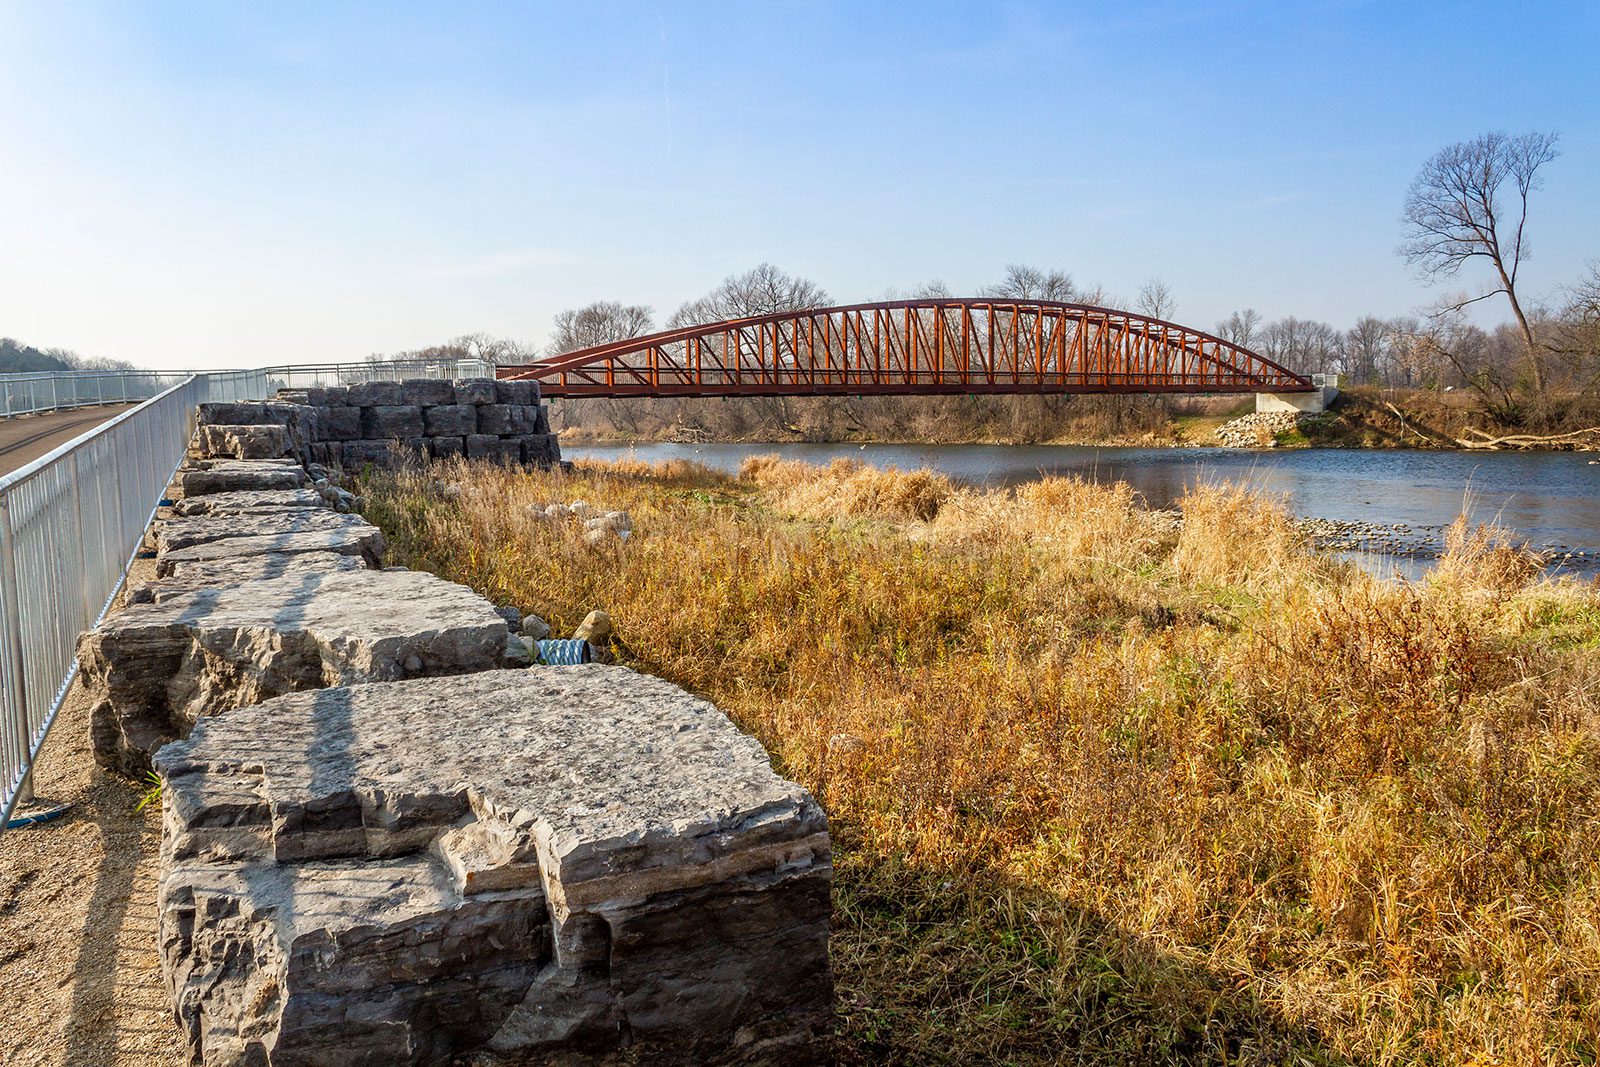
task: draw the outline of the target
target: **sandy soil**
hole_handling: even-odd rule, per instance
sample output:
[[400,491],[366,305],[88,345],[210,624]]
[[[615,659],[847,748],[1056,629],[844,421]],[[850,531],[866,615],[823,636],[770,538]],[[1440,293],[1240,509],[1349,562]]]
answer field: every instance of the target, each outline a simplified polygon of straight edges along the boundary
[[186,1062],[159,967],[155,899],[161,812],[157,803],[136,814],[142,787],[96,769],[88,745],[88,699],[76,683],[50,734],[35,771],[35,790],[39,798],[71,802],[71,812],[53,822],[0,833],[0,1064],[11,1066],[177,1067]]
[[43,455],[92,428],[131,408],[132,403],[88,407],[57,412],[13,417],[0,419],[0,474],[8,473]]

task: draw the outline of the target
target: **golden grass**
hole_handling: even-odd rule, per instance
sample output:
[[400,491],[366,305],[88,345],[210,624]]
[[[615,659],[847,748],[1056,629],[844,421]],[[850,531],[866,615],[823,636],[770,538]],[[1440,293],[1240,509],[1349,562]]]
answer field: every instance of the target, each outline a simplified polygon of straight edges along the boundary
[[[659,478],[633,465],[534,475],[462,464],[369,479],[362,489],[399,562],[430,569],[544,616],[565,632],[595,606],[610,610],[637,666],[708,695],[767,746],[779,768],[814,791],[831,815],[837,851],[835,955],[842,1062],[1592,1063],[1600,1019],[1600,656],[1600,597],[1592,586],[1538,581],[1494,536],[1460,533],[1432,580],[1390,584],[1308,553],[1275,502],[1227,488],[1196,490],[1175,516],[1141,510],[1128,488],[1049,478],[1012,492],[964,490],[925,472],[875,472],[850,463],[821,469],[761,460],[736,479],[686,464]],[[588,546],[575,525],[534,519],[527,505],[579,499],[631,512],[637,530],[629,542]],[[453,501],[437,492],[439,480],[463,486]]]

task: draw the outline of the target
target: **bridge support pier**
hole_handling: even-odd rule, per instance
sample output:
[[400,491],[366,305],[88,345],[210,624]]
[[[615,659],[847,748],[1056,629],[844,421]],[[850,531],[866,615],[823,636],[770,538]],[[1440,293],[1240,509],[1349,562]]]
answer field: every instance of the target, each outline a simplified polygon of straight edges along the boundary
[[1312,375],[1317,388],[1309,392],[1275,393],[1257,392],[1256,397],[1256,413],[1297,412],[1310,414],[1323,412],[1338,394],[1337,375]]

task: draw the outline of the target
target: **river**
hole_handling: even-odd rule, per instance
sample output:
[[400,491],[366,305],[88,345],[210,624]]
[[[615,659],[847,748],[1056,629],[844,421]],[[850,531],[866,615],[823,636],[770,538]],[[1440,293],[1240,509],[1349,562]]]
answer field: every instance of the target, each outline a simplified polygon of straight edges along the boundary
[[734,472],[747,457],[766,453],[822,465],[842,456],[877,465],[939,470],[965,483],[1006,486],[1052,474],[1072,474],[1103,482],[1126,481],[1154,508],[1170,507],[1196,481],[1243,483],[1283,497],[1296,516],[1324,522],[1310,524],[1320,544],[1358,559],[1375,570],[1416,574],[1439,549],[1441,531],[1465,509],[1473,520],[1497,522],[1555,557],[1552,570],[1587,577],[1600,576],[1600,459],[1582,452],[1472,452],[1332,449],[1258,450],[1075,446],[823,444],[658,444],[627,446],[562,445],[565,459],[631,457],[650,462],[682,458]]

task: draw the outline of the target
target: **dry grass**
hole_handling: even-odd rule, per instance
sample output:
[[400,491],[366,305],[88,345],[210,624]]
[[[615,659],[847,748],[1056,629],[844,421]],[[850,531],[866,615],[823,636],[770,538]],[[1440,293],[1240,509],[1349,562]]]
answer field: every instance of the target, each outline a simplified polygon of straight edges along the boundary
[[[1128,489],[1053,478],[1011,493],[962,490],[933,475],[761,462],[736,480],[688,465],[660,480],[635,467],[533,475],[462,464],[371,480],[363,490],[399,561],[429,568],[571,628],[594,606],[610,610],[638,666],[708,695],[765,743],[780,768],[815,791],[832,817],[837,848],[835,953],[843,1062],[1592,1063],[1600,1019],[1600,656],[1600,596],[1591,586],[1538,581],[1489,541],[1462,533],[1432,580],[1389,584],[1306,553],[1280,508],[1250,493],[1204,488],[1182,501],[1183,520],[1141,510]],[[526,505],[579,498],[632,513],[637,531],[629,542],[587,546],[574,525],[534,520]],[[436,492],[439,479],[464,487],[453,501]]]

